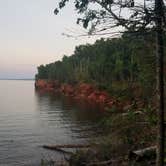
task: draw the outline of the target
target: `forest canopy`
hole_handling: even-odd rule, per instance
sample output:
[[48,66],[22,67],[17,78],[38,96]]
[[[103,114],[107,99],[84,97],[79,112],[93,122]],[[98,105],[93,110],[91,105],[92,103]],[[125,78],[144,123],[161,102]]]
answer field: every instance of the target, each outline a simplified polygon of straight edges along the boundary
[[139,36],[132,34],[125,33],[125,34],[118,38],[107,39],[103,39],[98,40],[93,44],[88,44],[84,45],[76,46],[74,53],[70,56],[65,55],[61,61],[57,61],[46,65],[42,65],[38,67],[38,74],[36,75],[36,79],[40,79],[57,80],[62,83],[66,83],[73,84],[81,82],[91,83],[96,85],[101,88],[105,89],[110,90],[112,85],[116,82],[126,82],[131,85],[135,83],[139,84],[143,88],[148,92],[153,93],[152,89],[154,88],[156,71],[155,70],[155,39],[153,34],[149,35]]

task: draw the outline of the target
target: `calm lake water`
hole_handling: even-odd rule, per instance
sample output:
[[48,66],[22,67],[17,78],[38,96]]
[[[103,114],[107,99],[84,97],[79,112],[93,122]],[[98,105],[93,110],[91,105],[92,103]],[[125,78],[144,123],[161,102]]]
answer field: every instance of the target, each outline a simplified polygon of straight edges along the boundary
[[54,151],[46,150],[41,147],[44,144],[64,144],[81,143],[85,142],[89,138],[94,136],[95,129],[97,122],[101,117],[101,112],[94,109],[86,105],[88,104],[75,102],[70,98],[35,91],[34,86],[34,81],[6,80],[1,80],[0,83],[0,165],[5,166],[20,166],[24,165],[31,166],[35,166],[40,165],[41,159],[60,159],[64,157],[58,153]]

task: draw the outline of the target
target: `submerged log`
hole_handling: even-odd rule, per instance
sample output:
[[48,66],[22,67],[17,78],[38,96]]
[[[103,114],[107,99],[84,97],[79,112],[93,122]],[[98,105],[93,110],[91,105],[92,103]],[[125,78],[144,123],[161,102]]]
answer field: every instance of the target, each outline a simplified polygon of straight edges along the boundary
[[72,152],[61,149],[62,148],[48,146],[46,145],[41,146],[46,149],[53,150],[61,153],[70,155],[73,154]]
[[90,146],[90,145],[76,144],[78,145],[74,144],[68,144],[66,145],[43,145],[43,148],[51,149],[62,148],[89,148]]
[[101,166],[104,166],[113,165],[111,166],[115,165],[119,165],[120,162],[124,160],[124,158],[123,157],[119,157],[115,159],[105,160],[107,161],[100,161],[92,162],[85,164],[88,166],[99,166],[97,165]]
[[74,145],[71,144],[67,145],[43,145],[42,147],[46,149],[53,150],[63,153],[69,154],[70,155],[74,153],[72,152],[64,150],[64,148],[88,148],[91,146],[89,145],[85,145],[79,144],[81,145]]

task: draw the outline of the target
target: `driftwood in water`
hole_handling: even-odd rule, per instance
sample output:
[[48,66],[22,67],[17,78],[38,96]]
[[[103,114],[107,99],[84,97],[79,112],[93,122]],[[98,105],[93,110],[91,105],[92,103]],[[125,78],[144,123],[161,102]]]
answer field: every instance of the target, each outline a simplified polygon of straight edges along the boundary
[[43,148],[51,150],[53,150],[68,154],[73,154],[73,153],[62,149],[67,148],[88,148],[91,146],[89,145],[85,145],[79,144],[81,145],[74,145],[71,144],[67,145],[43,145]]
[[89,148],[90,146],[90,145],[76,144],[78,145],[74,144],[68,144],[66,145],[43,145],[43,148],[51,149],[62,148]]
[[46,149],[52,150],[60,152],[64,154],[70,154],[68,155],[74,154],[72,152],[68,151],[62,149],[57,147],[53,147],[49,145],[43,145],[42,147]]
[[144,158],[149,158],[150,157],[151,158],[156,156],[156,146],[152,146],[152,147],[145,148],[143,149],[130,152],[129,157],[129,158],[133,159],[133,158],[137,159]]
[[87,165],[87,166],[91,166],[104,165],[108,165],[109,163],[109,166],[112,162],[112,160],[108,160],[106,161],[96,162],[92,162],[88,164]]

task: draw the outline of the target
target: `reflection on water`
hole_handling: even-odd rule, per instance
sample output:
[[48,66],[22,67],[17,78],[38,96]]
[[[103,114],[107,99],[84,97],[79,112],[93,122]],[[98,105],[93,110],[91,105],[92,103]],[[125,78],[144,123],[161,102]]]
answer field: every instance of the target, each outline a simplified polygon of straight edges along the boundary
[[48,94],[37,91],[34,90],[34,81],[9,81],[0,81],[0,147],[0,165],[6,165],[10,166],[19,165],[39,165],[41,158],[45,158],[50,159],[55,158],[59,158],[64,157],[59,154],[55,152],[49,151],[41,148],[41,145],[46,144],[62,144],[81,143],[85,141],[91,136],[93,136],[95,130],[91,130],[96,126],[96,122],[101,118],[101,113],[92,107],[89,106],[83,102],[76,102],[71,98],[53,94]]

